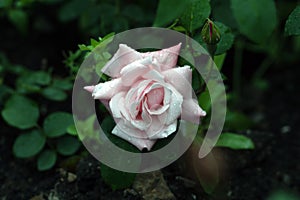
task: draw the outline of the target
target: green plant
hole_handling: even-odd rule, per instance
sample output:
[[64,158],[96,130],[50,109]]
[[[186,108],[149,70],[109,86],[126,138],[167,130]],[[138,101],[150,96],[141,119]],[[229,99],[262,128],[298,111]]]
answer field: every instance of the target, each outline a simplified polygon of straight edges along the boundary
[[[38,170],[47,170],[51,168],[55,165],[58,155],[67,156],[73,155],[80,148],[81,144],[76,137],[76,132],[69,130],[74,124],[72,115],[69,112],[52,110],[45,106],[45,102],[51,103],[55,105],[59,102],[66,102],[68,99],[69,92],[72,87],[71,79],[64,79],[51,75],[51,70],[45,71],[46,70],[33,71],[21,66],[14,65],[8,62],[4,55],[2,55],[1,66],[3,67],[1,88],[5,88],[1,94],[1,98],[5,103],[1,104],[3,107],[1,114],[4,120],[11,126],[17,128],[20,132],[15,141],[13,147],[13,152],[16,157],[21,158],[27,158],[36,157]],[[6,82],[11,75],[16,77],[14,85]]]

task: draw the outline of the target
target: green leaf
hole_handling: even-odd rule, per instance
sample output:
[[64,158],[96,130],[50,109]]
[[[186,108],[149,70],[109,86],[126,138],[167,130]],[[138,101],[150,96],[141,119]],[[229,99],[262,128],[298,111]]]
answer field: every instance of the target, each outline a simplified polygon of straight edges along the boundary
[[228,110],[226,116],[225,123],[224,127],[227,129],[232,130],[245,130],[249,128],[253,125],[253,122],[247,116],[242,113],[238,112],[235,112]]
[[36,104],[29,99],[23,96],[19,95],[14,95],[8,99],[2,112],[2,116],[7,123],[12,126],[16,127],[20,129],[27,129],[35,126],[39,117],[39,110]]
[[81,145],[80,141],[76,138],[72,136],[65,136],[61,138],[57,141],[57,149],[58,153],[62,154],[63,155],[68,156],[73,154],[77,152]]
[[190,33],[204,25],[205,20],[209,17],[211,9],[210,8],[209,0],[191,0],[189,4],[188,4],[180,18],[181,25],[182,24],[185,28],[185,29],[189,31]]
[[67,129],[67,133],[74,136],[78,135],[76,128],[74,124],[70,125]]
[[101,39],[99,39],[99,42],[96,40],[92,38],[91,37],[90,42],[93,48],[94,46],[94,49],[97,45],[101,43]]
[[52,88],[53,87],[63,90],[68,90],[72,89],[73,85],[70,80],[66,79],[54,79],[52,84]]
[[90,3],[89,7],[80,15],[79,24],[80,29],[83,30],[89,30],[90,34],[91,33],[93,28],[97,28],[98,27],[94,27],[101,21],[101,16],[104,16],[103,12],[100,11],[103,10],[103,4],[98,4]]
[[17,29],[23,33],[25,33],[27,32],[28,24],[28,17],[27,13],[22,10],[18,9],[12,9],[14,10],[10,10],[8,14],[9,20],[15,25]]
[[55,112],[46,117],[46,118],[44,121],[43,126],[45,134],[49,137],[58,137],[65,134],[67,132],[67,128],[74,123],[73,121],[73,117],[71,114],[64,112]]
[[106,44],[109,44],[113,39],[115,35],[115,34],[116,33],[112,32],[108,34],[103,37],[101,41],[102,42],[106,41]]
[[215,56],[214,57],[214,61],[216,65],[220,72],[222,68],[226,57],[226,53],[223,53],[223,54]]
[[64,5],[59,11],[59,15],[58,13],[59,19],[63,22],[65,22],[76,19],[77,18],[88,8],[89,4],[90,1],[74,0],[72,0],[68,2],[64,4]]
[[242,0],[244,1],[236,0],[231,0],[231,6],[233,13],[238,25],[240,32],[246,36],[251,40],[257,43],[264,43],[271,35],[275,28],[277,24],[276,9],[275,4],[273,0]]
[[44,86],[50,84],[51,80],[51,76],[50,73],[42,71],[28,71],[24,73],[17,79],[17,83],[16,86],[19,92],[27,93],[30,92],[39,92],[40,90],[40,86]]
[[110,22],[112,26],[112,30],[116,31],[117,32],[124,31],[128,29],[129,27],[129,23],[127,19],[121,16],[115,16],[111,19],[112,21]]
[[215,22],[215,24],[219,29],[221,37],[219,43],[217,44],[217,48],[215,54],[218,55],[223,54],[232,47],[234,40],[234,35],[232,33],[230,28],[223,24],[219,22]]
[[79,134],[78,135],[81,141],[82,141],[86,138],[84,137],[91,136],[97,138],[98,138],[98,133],[95,137],[94,133],[95,134],[94,124],[96,120],[97,122],[97,118],[96,114],[94,114],[90,116],[89,117],[82,121],[77,121],[76,125],[77,125],[78,130],[77,130]]
[[237,29],[238,27],[237,23],[233,15],[233,13],[230,7],[231,5],[229,4],[231,4],[230,0],[211,0],[210,3],[212,11],[212,19],[214,19],[214,21],[218,21],[225,24],[233,29]]
[[1,0],[0,3],[0,8],[7,8],[11,6],[13,1],[14,0]]
[[208,90],[205,90],[205,91],[201,93],[198,99],[199,104],[204,111],[208,112],[210,110],[211,104],[210,94],[209,94]]
[[0,106],[2,107],[4,103],[4,100],[8,97],[14,92],[12,88],[11,88],[6,85],[0,85]]
[[222,133],[219,138],[216,144],[216,147],[225,147],[230,148],[235,150],[246,149],[254,149],[255,147],[255,146],[251,139],[245,136],[232,133]]
[[104,132],[110,134],[113,129],[115,126],[116,125],[115,122],[111,116],[108,116],[104,118],[101,124],[101,127]]
[[280,190],[282,189],[278,190],[273,192],[272,193],[267,199],[268,200],[299,200],[300,197],[296,195],[296,194],[291,191],[287,190]]
[[39,171],[43,171],[51,169],[55,164],[57,159],[57,155],[55,151],[51,150],[44,150],[39,156],[37,162],[37,167]]
[[123,15],[129,18],[134,21],[143,22],[144,18],[145,20],[144,12],[141,8],[141,7],[137,5],[131,4],[132,5],[128,5],[123,9],[122,10]]
[[101,176],[105,182],[107,184],[114,190],[127,188],[131,186],[133,184],[136,174],[132,173],[128,173],[116,170],[109,167],[103,164],[101,164],[100,167],[101,172]]
[[300,5],[298,5],[292,12],[289,16],[286,22],[285,27],[285,35],[287,36],[296,35],[300,35]]
[[[115,34],[116,33],[112,32],[103,37],[104,38],[99,37],[98,41],[94,39],[91,38],[90,41],[91,44],[89,45],[82,44],[78,46],[81,51],[93,51],[97,46],[101,44],[103,48],[107,45],[113,40]],[[105,57],[103,58],[108,59],[112,56],[107,52],[100,53],[103,55],[99,56],[100,58]],[[105,53],[109,55],[109,57],[106,56]]]
[[51,78],[51,76],[49,72],[42,71],[38,71],[36,72],[30,73],[29,78],[31,83],[33,83],[44,86],[50,84]]
[[62,101],[66,99],[67,98],[67,94],[62,90],[54,87],[48,87],[42,90],[42,95],[46,98],[50,100],[57,101]]
[[21,158],[28,158],[34,156],[40,152],[43,148],[45,144],[46,140],[46,139],[41,133],[39,130],[32,130],[32,131],[18,136],[15,141],[13,147],[13,151],[15,156]]
[[16,2],[16,6],[19,7],[24,7],[29,6],[35,1],[37,0],[19,0]]
[[200,75],[197,70],[194,69],[192,72],[192,87],[194,91],[198,91],[201,87]]
[[155,20],[153,26],[164,26],[170,23],[179,17],[182,13],[185,10],[192,0],[171,0],[173,1],[167,0],[160,0],[158,6]]

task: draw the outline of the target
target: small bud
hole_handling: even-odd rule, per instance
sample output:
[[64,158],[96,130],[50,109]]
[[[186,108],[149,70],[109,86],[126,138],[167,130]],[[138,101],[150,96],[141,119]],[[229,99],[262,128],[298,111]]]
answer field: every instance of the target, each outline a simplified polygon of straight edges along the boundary
[[205,24],[202,29],[201,33],[203,41],[207,44],[210,45],[216,45],[220,40],[220,33],[218,27],[209,19],[208,18]]

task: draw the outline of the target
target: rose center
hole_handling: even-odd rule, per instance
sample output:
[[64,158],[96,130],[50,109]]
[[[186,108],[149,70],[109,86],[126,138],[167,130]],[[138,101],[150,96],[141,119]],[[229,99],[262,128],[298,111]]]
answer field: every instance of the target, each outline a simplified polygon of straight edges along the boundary
[[164,94],[164,89],[162,88],[158,88],[154,89],[147,93],[146,98],[147,96],[147,103],[149,108],[151,109],[155,109],[157,108],[163,104]]

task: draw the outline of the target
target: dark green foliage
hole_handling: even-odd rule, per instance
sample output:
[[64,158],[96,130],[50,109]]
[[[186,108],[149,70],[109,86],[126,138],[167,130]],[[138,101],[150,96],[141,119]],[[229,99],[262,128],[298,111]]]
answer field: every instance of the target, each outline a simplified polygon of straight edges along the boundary
[[285,27],[285,35],[289,36],[292,35],[300,35],[300,6],[297,6],[292,12],[289,16],[286,22]]
[[14,95],[10,97],[6,103],[4,108],[1,113],[5,121],[12,126],[22,129],[27,129],[36,126],[39,115],[39,109],[36,103],[25,97],[20,95]]

